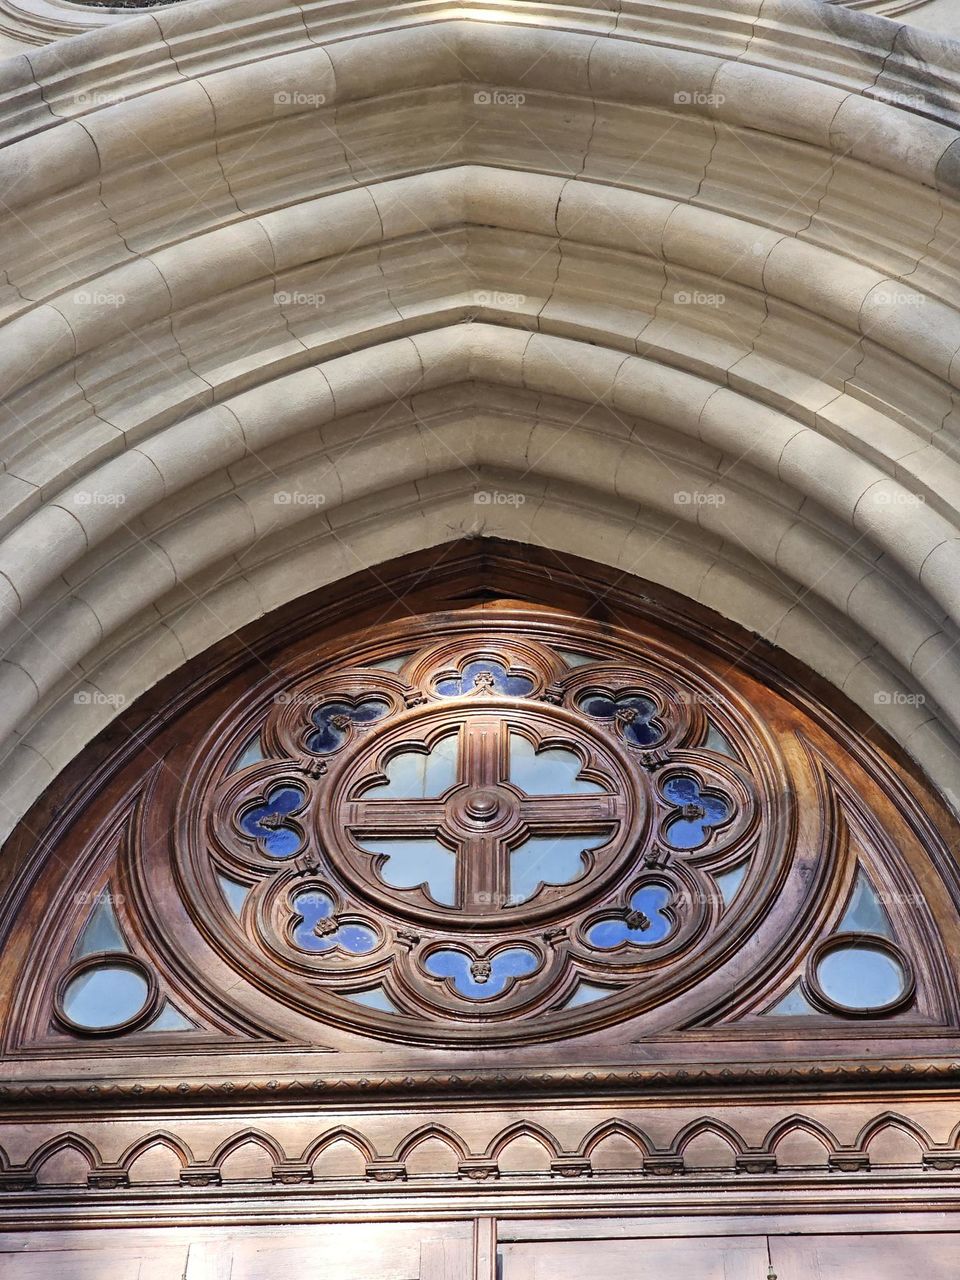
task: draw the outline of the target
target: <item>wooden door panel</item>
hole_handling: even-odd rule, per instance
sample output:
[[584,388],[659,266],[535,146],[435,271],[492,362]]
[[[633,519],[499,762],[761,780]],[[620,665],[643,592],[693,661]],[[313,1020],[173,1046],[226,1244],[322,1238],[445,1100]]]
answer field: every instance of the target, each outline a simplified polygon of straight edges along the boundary
[[763,1237],[738,1237],[734,1239],[707,1238],[603,1240],[509,1244],[502,1246],[502,1280],[581,1280],[590,1276],[602,1276],[604,1280],[690,1280],[694,1276],[699,1280],[757,1280],[767,1273],[767,1243]]
[[922,1276],[924,1280],[955,1280],[960,1273],[960,1237],[956,1234],[919,1232],[911,1234],[883,1234],[840,1236],[771,1237],[771,1258],[779,1280],[856,1280],[869,1276],[871,1280],[902,1280],[909,1276]]
[[86,1233],[29,1233],[0,1241],[0,1275],[5,1280],[177,1280],[383,1280],[472,1280],[472,1227],[468,1224],[370,1224],[358,1223],[264,1229],[170,1229],[164,1232],[95,1231]]

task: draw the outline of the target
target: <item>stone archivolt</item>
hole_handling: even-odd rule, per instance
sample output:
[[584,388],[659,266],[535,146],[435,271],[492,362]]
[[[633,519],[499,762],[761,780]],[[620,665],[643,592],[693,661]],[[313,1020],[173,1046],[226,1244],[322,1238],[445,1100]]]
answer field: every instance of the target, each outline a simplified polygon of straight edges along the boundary
[[683,4],[603,9],[520,3],[496,12],[399,5],[384,30],[379,9],[230,2],[160,10],[11,62],[6,101],[3,407],[0,721],[7,828],[87,740],[156,679],[263,612],[368,563],[479,532],[578,553],[681,591],[799,655],[888,728],[949,794],[958,778],[958,419],[960,316],[956,315],[957,61],[952,48],[912,30],[815,4],[717,6],[706,24]]

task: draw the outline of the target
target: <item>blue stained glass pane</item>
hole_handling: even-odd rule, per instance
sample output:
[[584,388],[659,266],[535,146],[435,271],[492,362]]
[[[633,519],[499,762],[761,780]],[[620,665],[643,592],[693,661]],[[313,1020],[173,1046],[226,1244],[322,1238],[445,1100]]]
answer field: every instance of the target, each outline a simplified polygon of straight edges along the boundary
[[363,724],[375,722],[385,716],[389,709],[386,703],[378,699],[368,699],[355,704],[344,701],[327,702],[315,710],[312,717],[316,730],[307,739],[308,750],[317,753],[326,753],[337,749],[346,739],[348,732],[348,722]]
[[290,786],[279,786],[270,791],[262,804],[248,810],[240,819],[241,829],[247,834],[257,839],[264,852],[274,858],[287,858],[298,852],[302,845],[302,837],[293,824],[282,821],[290,814],[300,809],[305,800],[305,793],[298,788]]
[[[293,902],[294,912],[303,917],[293,931],[294,944],[304,950],[321,953],[339,948],[353,954],[362,954],[375,949],[380,941],[375,930],[357,922],[339,923],[332,919],[334,912],[334,903],[329,896],[318,890],[313,890],[297,895]],[[318,930],[317,926],[322,921],[329,921],[337,927]]]
[[314,932],[317,923],[332,916],[334,908],[333,901],[325,894],[319,891],[310,891],[296,896],[293,901],[294,911],[303,918],[295,928],[293,934],[294,944],[303,949],[314,951],[324,951],[332,949],[336,946],[336,937],[330,934],[321,936]]
[[664,727],[656,721],[658,709],[656,703],[651,699],[639,694],[626,694],[615,697],[604,693],[587,694],[578,704],[583,711],[592,716],[603,719],[619,718],[625,740],[638,746],[650,747],[662,740]]
[[854,943],[847,945],[840,945],[827,952],[818,962],[817,976],[824,993],[838,1004],[851,1009],[877,1009],[898,998],[903,993],[905,978],[902,968],[895,958],[879,948]]
[[653,945],[667,939],[674,927],[673,923],[664,912],[672,897],[671,891],[662,885],[644,886],[630,897],[629,913],[619,917],[608,917],[591,926],[587,932],[587,940],[594,948],[609,949],[627,943],[637,946]]
[[608,949],[616,947],[622,943],[629,932],[623,920],[615,918],[609,918],[592,925],[587,933],[587,941],[594,947]]
[[429,894],[437,904],[452,906],[456,903],[455,873],[456,867],[456,854],[435,840],[398,838],[394,839],[366,840],[359,846],[369,853],[386,855],[386,860],[379,866],[378,873],[386,884],[399,889],[410,889],[425,885]]
[[726,798],[714,792],[703,790],[698,780],[689,776],[674,776],[666,781],[662,789],[664,797],[679,808],[689,806],[698,811],[689,815],[681,813],[669,819],[664,831],[665,839],[673,848],[684,850],[697,848],[708,839],[712,829],[728,819],[732,813],[732,803]]
[[445,677],[436,682],[437,693],[444,698],[479,691],[486,691],[512,697],[524,697],[529,695],[533,688],[533,681],[525,676],[510,674],[502,663],[487,659],[479,659],[468,663],[457,676]]
[[585,873],[588,863],[583,851],[602,845],[608,838],[608,834],[532,837],[510,852],[509,877],[509,893],[511,905],[521,903],[532,897],[541,884],[559,885],[572,883]]
[[345,950],[355,954],[363,954],[375,949],[379,941],[373,930],[365,926],[357,924],[341,925],[338,935],[341,947]]
[[663,787],[663,793],[666,799],[676,805],[699,802],[700,786],[696,779],[688,776],[676,776],[669,779]]
[[104,963],[88,969],[69,982],[63,996],[64,1013],[77,1025],[92,1030],[104,1030],[121,1025],[137,1015],[145,1005],[149,990],[147,980],[140,971],[130,965]]
[[433,952],[427,959],[425,967],[433,976],[452,979],[459,994],[471,999],[489,999],[501,994],[517,978],[531,973],[539,966],[536,954],[525,948],[512,948],[498,952],[488,959],[474,959],[458,949],[446,948]]
[[542,796],[603,793],[604,788],[595,782],[579,777],[582,764],[580,757],[573,751],[562,748],[550,748],[538,752],[530,741],[521,734],[509,733],[510,768],[509,780],[527,795]]
[[865,932],[878,934],[889,938],[893,938],[893,931],[888,917],[869,881],[861,870],[857,876],[852,896],[838,928],[842,932]]
[[108,891],[104,891],[97,899],[73,951],[73,959],[100,952],[127,952],[129,949],[122,935],[113,905]]

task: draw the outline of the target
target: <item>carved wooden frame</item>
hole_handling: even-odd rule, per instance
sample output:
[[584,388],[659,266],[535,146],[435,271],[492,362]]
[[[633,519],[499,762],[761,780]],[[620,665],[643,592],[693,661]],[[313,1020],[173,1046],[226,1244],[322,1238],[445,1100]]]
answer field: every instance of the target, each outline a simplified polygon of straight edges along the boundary
[[[924,841],[943,882],[934,912],[939,930],[950,929],[949,903],[955,916],[959,896],[949,863],[947,833],[956,831],[942,807],[893,747],[846,705],[838,716],[813,680],[784,673],[773,666],[763,645],[742,651],[743,637],[729,637],[715,619],[685,614],[676,601],[651,602],[645,593],[607,585],[614,627],[581,621],[573,614],[513,603],[498,606],[497,621],[531,636],[530,653],[512,669],[530,674],[543,713],[564,715],[557,699],[581,696],[588,688],[605,687],[596,668],[574,668],[562,678],[535,661],[543,637],[560,632],[605,655],[611,679],[625,642],[618,626],[642,634],[643,643],[662,656],[677,648],[670,634],[684,633],[684,666],[700,688],[700,700],[685,704],[665,747],[671,759],[644,761],[643,770],[651,782],[678,763],[703,767],[693,743],[702,732],[705,708],[748,760],[761,796],[757,823],[780,822],[786,843],[803,824],[800,811],[814,803],[821,818],[831,803],[809,769],[800,804],[791,803],[778,741],[790,745],[790,770],[798,768],[800,739],[805,733],[835,765],[846,754],[865,777],[871,778],[882,814],[872,819],[881,829],[889,817],[919,845]],[[324,600],[319,605],[286,611],[290,620],[243,639],[243,649],[227,644],[203,664],[193,685],[180,678],[159,690],[137,731],[142,741],[155,741],[176,760],[189,760],[216,739],[216,761],[234,760],[245,740],[248,723],[236,710],[289,684],[293,673],[312,698],[329,688],[329,657],[357,619],[336,622],[339,607]],[[169,815],[174,783],[159,767],[146,778],[129,745],[109,733],[87,754],[89,783],[79,770],[61,780],[37,810],[49,814],[41,840],[32,838],[36,812],[10,845],[24,887],[43,880],[44,860],[69,838],[72,848],[93,848],[105,822],[117,824],[119,813],[135,825],[135,838],[157,850],[171,838]],[[483,548],[451,560],[416,597],[425,614],[440,608],[429,621],[433,636],[445,633],[418,662],[424,674],[440,652],[451,654],[441,671],[455,671],[454,653],[486,659],[497,655],[488,642],[465,647],[458,636],[493,623],[495,612],[490,606],[448,608],[450,580],[461,590],[467,565],[477,581],[510,583],[505,595],[551,594],[561,603],[591,596],[578,585],[576,572],[555,573],[548,591],[532,563],[509,548]],[[783,1054],[776,1041],[794,1038],[797,1030],[767,1025],[758,1033],[758,1013],[740,1006],[735,1018],[723,1013],[727,998],[705,1007],[690,996],[700,974],[718,970],[728,961],[736,939],[718,937],[704,965],[676,980],[677,1016],[673,1031],[655,1052],[666,1061],[671,1039],[684,1034],[711,1060],[711,1047],[728,1040],[755,1062],[775,1062]],[[240,1010],[215,995],[217,975],[213,974],[200,1006],[191,1011],[206,1018],[207,1030],[193,1039],[157,1035],[150,1049],[182,1061],[216,1043],[222,1051],[248,1049],[250,1036],[264,1053],[304,1036],[304,1019],[265,1018],[263,998]],[[500,1038],[485,1031],[483,1045],[546,1045],[551,1039],[575,1045],[581,1063],[624,1062],[624,1052],[613,1052],[603,1030],[625,1021],[630,1044],[643,1034],[637,1002],[612,999],[588,1014],[582,1010],[556,1015],[550,1028],[537,1019]],[[364,1035],[405,1045],[409,1039],[452,1052],[476,1036],[475,1026],[457,1024],[456,1012],[439,997],[433,1009],[444,1009],[450,1020],[429,1027],[391,1026],[391,1015],[333,1007],[321,1002],[323,1036],[314,1047],[322,1053],[339,1043],[362,1049]],[[917,986],[926,1002],[919,1022],[907,1010],[892,1015],[883,1035],[893,1057],[928,1041],[937,1054],[956,1037],[957,1001],[954,975],[926,959],[917,971]],[[182,861],[170,860],[159,882],[151,888],[128,855],[120,857],[121,874],[144,924],[137,945],[173,964],[171,946],[156,919],[157,902],[173,891],[195,892],[207,908],[198,919],[204,934],[204,920],[224,909]],[[283,776],[308,791],[333,779],[329,760],[318,760],[306,750],[296,702],[278,702],[264,735],[267,746],[287,752]],[[361,668],[401,646],[412,625],[399,617],[370,628],[376,610],[374,582],[357,597],[361,623],[365,607],[369,621],[353,651]],[[5,1054],[40,1059],[54,1052],[65,1059],[88,1056],[94,1047],[65,1044],[60,1036],[47,1043],[36,1018],[18,1016],[6,1021]],[[285,991],[281,1004],[302,1005],[303,969],[280,957],[277,976],[265,979],[262,947],[252,947],[243,961],[252,988],[270,1000]],[[429,713],[429,697],[417,683],[380,670],[377,678],[398,718],[411,722]],[[849,1021],[841,1034],[826,1013],[803,1028],[837,1062],[858,1058],[857,1042]],[[837,890],[809,923],[819,930],[808,942],[813,947],[837,913],[843,877],[827,865],[826,877],[836,879]],[[782,888],[785,871],[772,858],[758,860],[759,903]],[[667,946],[660,957],[651,951],[648,967],[655,975],[650,987],[655,1006],[658,965],[661,985],[672,961]],[[752,721],[753,748],[742,726],[747,687],[765,713]],[[127,1046],[120,1039],[111,1044],[111,1053],[144,1054],[144,1039],[133,1037]],[[666,709],[669,704],[669,681],[659,690],[647,678],[641,685]],[[250,672],[268,655],[271,676],[251,684]],[[360,695],[365,681],[354,679],[354,684],[337,682],[336,693]],[[625,694],[640,688],[636,679],[623,677],[612,691]],[[743,912],[743,931],[758,926],[761,909]],[[710,854],[697,850],[684,865],[686,875]],[[304,860],[303,884],[317,882],[317,870]],[[701,902],[704,918],[720,909],[715,899]],[[314,637],[323,627],[332,627],[330,640],[319,645]],[[737,693],[718,694],[717,673]],[[131,806],[131,784],[139,772],[138,804]],[[193,838],[188,818],[174,839]],[[42,893],[31,908],[31,919],[44,912]],[[268,919],[278,900],[279,888],[263,909]],[[206,723],[208,736],[198,746],[196,727]],[[409,705],[411,685],[426,699]],[[413,584],[422,571],[415,563],[407,578]],[[737,772],[721,762],[728,785]],[[184,994],[183,971],[179,971],[177,989]],[[837,868],[848,855],[833,853]],[[540,943],[546,964],[549,942]],[[31,996],[40,1018],[39,996]],[[11,954],[25,956],[22,945]],[[147,786],[151,803],[142,801]],[[91,803],[99,790],[105,798]],[[590,1032],[600,1033],[594,1046]]]

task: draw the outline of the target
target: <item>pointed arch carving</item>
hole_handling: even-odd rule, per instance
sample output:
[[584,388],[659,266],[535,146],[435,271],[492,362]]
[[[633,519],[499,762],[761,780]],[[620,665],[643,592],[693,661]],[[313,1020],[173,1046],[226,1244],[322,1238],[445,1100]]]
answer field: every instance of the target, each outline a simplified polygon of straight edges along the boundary
[[252,1145],[261,1148],[277,1165],[286,1159],[285,1153],[276,1139],[259,1129],[248,1128],[233,1135],[221,1142],[210,1156],[208,1163],[220,1170],[227,1158],[242,1147]]
[[527,1138],[540,1145],[551,1159],[555,1159],[561,1155],[561,1149],[555,1137],[545,1128],[536,1122],[523,1120],[515,1122],[504,1129],[491,1140],[484,1153],[487,1159],[498,1161],[504,1150],[518,1138]]
[[682,1156],[686,1148],[694,1139],[707,1135],[716,1136],[729,1146],[734,1157],[744,1153],[747,1149],[743,1139],[737,1131],[725,1122],[712,1117],[702,1117],[688,1123],[678,1131],[668,1149],[671,1154]]
[[448,1148],[460,1160],[466,1160],[470,1154],[469,1148],[460,1136],[451,1129],[439,1123],[431,1122],[424,1125],[408,1134],[397,1147],[392,1157],[395,1161],[404,1162],[423,1143],[433,1140],[438,1141]]
[[363,1134],[350,1126],[339,1126],[317,1136],[305,1148],[300,1159],[305,1164],[312,1164],[330,1147],[339,1142],[343,1142],[357,1150],[367,1164],[378,1159],[375,1149]]
[[653,1152],[654,1145],[644,1130],[629,1121],[619,1118],[613,1118],[597,1125],[586,1134],[576,1152],[586,1158],[592,1158],[595,1149],[607,1138],[617,1136],[622,1137],[633,1145],[642,1159]]
[[918,1123],[906,1116],[890,1111],[886,1111],[868,1121],[857,1134],[853,1144],[854,1149],[868,1154],[871,1142],[883,1133],[890,1130],[900,1131],[916,1141],[918,1148],[918,1156],[931,1147],[932,1141],[929,1135]]
[[51,1158],[64,1151],[72,1150],[84,1157],[90,1171],[102,1164],[102,1158],[96,1145],[86,1137],[75,1132],[69,1132],[57,1136],[44,1143],[33,1152],[27,1162],[27,1166],[34,1174],[38,1173],[43,1165]]
[[117,1161],[119,1167],[128,1173],[139,1158],[158,1148],[166,1149],[172,1153],[180,1163],[182,1169],[196,1162],[194,1155],[188,1144],[178,1136],[166,1130],[160,1130],[148,1134],[134,1141],[126,1148]]
[[820,1142],[827,1157],[840,1149],[840,1144],[834,1134],[823,1124],[814,1117],[798,1114],[794,1114],[779,1121],[769,1130],[762,1143],[762,1150],[776,1154],[778,1144],[793,1132],[802,1132]]

